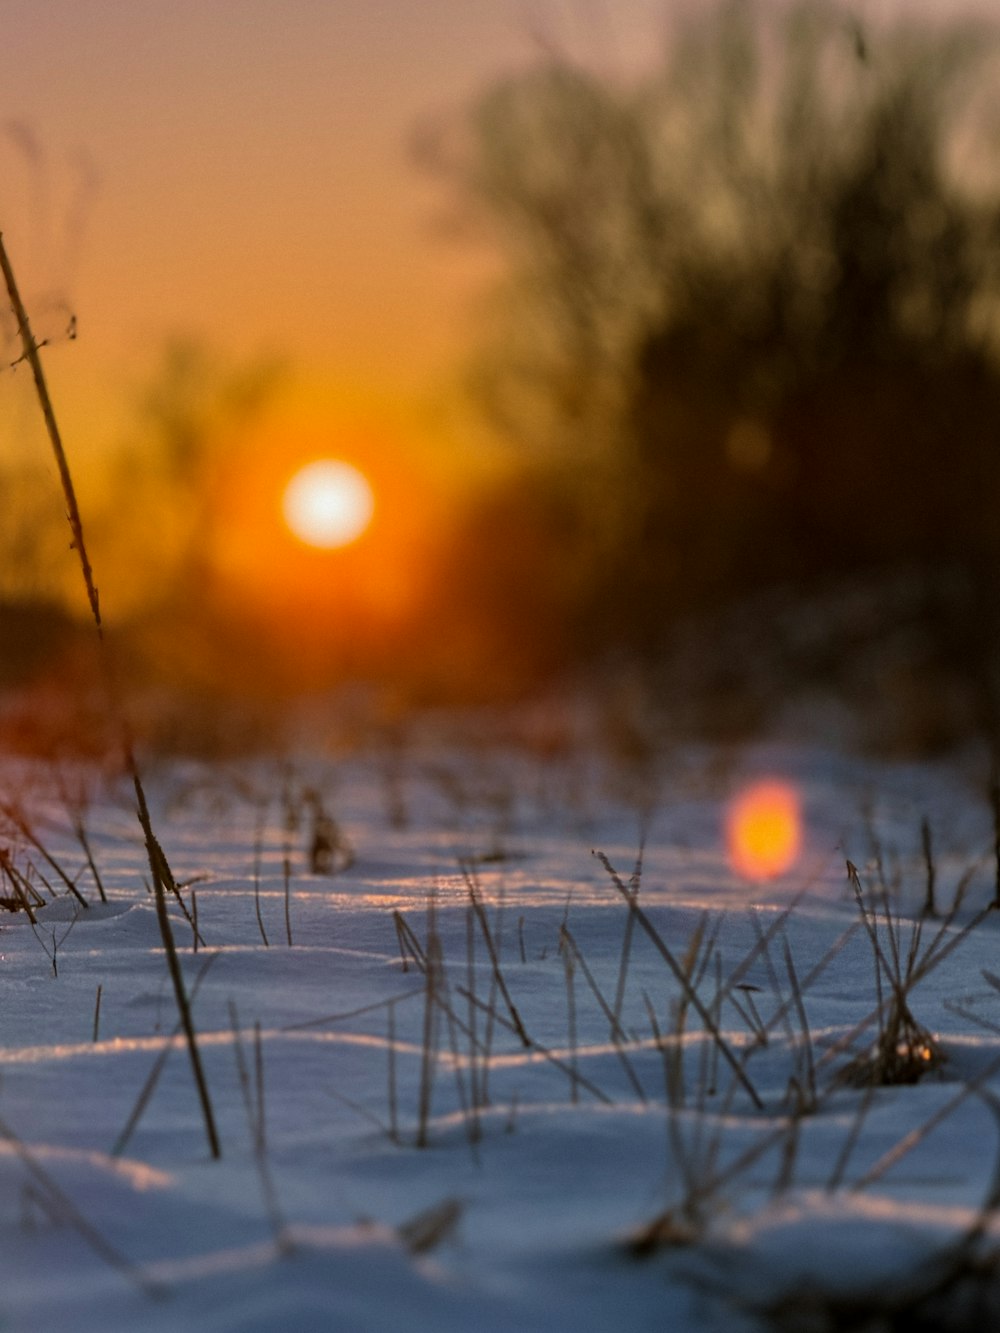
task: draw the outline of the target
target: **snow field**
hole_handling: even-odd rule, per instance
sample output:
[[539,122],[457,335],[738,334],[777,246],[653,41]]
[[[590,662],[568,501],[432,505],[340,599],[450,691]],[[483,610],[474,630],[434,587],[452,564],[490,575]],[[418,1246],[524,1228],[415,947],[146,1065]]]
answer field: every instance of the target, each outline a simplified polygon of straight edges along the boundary
[[[877,1023],[844,1040],[877,1005],[873,948],[844,871],[850,858],[868,893],[884,878],[904,958],[926,889],[919,824],[930,822],[941,906],[971,865],[966,902],[939,942],[944,945],[990,901],[992,826],[975,757],[947,768],[879,766],[821,751],[759,747],[730,755],[691,749],[664,760],[653,795],[595,758],[555,760],[452,744],[404,755],[393,792],[372,756],[158,766],[147,774],[154,824],[190,912],[195,890],[200,946],[176,903],[171,914],[222,1144],[222,1160],[211,1161],[161,945],[142,841],[125,785],[91,771],[3,761],[3,792],[91,905],[83,911],[34,847],[9,826],[0,841],[45,900],[33,929],[24,912],[0,914],[4,1038],[0,1053],[0,1207],[7,1250],[0,1328],[21,1329],[432,1329],[753,1329],[803,1290],[863,1295],[924,1270],[977,1220],[1000,1146],[989,1090],[1000,1083],[1000,994],[984,973],[997,972],[997,922],[988,915],[916,987],[907,1002],[946,1058],[919,1083],[867,1091],[842,1081],[848,1058],[868,1051]],[[779,774],[802,791],[807,840],[801,861],[781,880],[751,886],[729,869],[721,836],[727,800],[757,773]],[[334,819],[344,865],[331,875],[309,873],[318,816]],[[692,1241],[633,1258],[628,1243],[665,1215]],[[66,811],[67,784],[75,792],[108,901],[102,904]],[[604,852],[661,943],[639,923],[593,851]],[[884,917],[875,927],[886,958],[893,947]],[[641,875],[632,880],[642,825],[646,839]],[[920,950],[933,942],[940,923],[924,922]],[[660,944],[690,981],[686,995]],[[288,827],[288,789],[299,821]]]

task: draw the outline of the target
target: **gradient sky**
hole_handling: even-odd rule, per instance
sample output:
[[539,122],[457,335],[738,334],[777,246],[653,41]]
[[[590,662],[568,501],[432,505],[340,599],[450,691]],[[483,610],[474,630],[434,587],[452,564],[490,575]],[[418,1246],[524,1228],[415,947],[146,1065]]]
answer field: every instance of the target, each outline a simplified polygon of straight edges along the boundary
[[[447,202],[444,190],[415,167],[406,145],[423,118],[459,108],[498,75],[536,59],[547,41],[585,61],[623,74],[657,58],[671,0],[2,0],[4,75],[0,92],[0,225],[41,335],[60,333],[61,314],[45,315],[46,293],[65,298],[80,320],[77,344],[52,348],[47,361],[81,448],[113,434],[125,383],[153,364],[165,333],[191,331],[236,357],[274,350],[346,392],[405,395],[446,373],[470,335],[469,304],[489,274],[488,256],[434,231]],[[0,378],[0,411],[11,417],[9,376]],[[873,2],[875,11],[916,6]]]
[[[469,334],[468,305],[490,270],[486,253],[444,238],[434,226],[447,204],[446,192],[414,165],[407,144],[421,119],[461,107],[496,76],[538,58],[540,39],[555,42],[586,60],[624,69],[654,56],[662,29],[663,0],[329,0],[2,0],[4,75],[0,96],[0,225],[40,336],[60,334],[62,314],[46,312],[48,294],[64,297],[80,321],[77,343],[53,346],[46,357],[69,442],[80,450],[113,442],[127,386],[153,365],[165,334],[190,331],[235,358],[273,350],[343,394],[406,396],[445,376]],[[0,412],[19,420],[21,392],[0,379]]]

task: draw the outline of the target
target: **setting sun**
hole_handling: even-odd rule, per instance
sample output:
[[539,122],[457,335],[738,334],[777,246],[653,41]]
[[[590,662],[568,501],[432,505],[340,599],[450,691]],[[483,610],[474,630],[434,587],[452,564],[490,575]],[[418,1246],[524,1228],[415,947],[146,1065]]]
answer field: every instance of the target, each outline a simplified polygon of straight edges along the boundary
[[293,534],[305,544],[322,549],[332,549],[347,545],[356,540],[368,527],[374,512],[374,498],[371,487],[362,473],[348,463],[331,459],[322,459],[304,466],[290,479],[283,496],[282,509],[285,521]]
[[737,796],[729,807],[726,820],[726,840],[730,863],[736,872],[748,879],[763,880],[778,876],[790,868],[800,854],[802,838],[802,822],[799,796],[794,788],[786,782],[771,780],[756,783]]

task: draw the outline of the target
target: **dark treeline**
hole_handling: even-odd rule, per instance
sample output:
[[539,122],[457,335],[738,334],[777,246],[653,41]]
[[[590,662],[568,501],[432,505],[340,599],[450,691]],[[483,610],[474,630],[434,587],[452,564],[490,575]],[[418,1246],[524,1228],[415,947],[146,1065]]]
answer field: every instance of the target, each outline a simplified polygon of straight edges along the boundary
[[926,586],[962,589],[941,633],[964,655],[993,617],[1000,543],[1000,162],[990,88],[997,50],[995,29],[967,22],[870,25],[843,8],[805,0],[780,7],[738,0],[702,10],[670,34],[659,66],[639,84],[621,85],[555,56],[495,87],[423,147],[456,190],[466,220],[483,228],[508,257],[508,281],[474,375],[476,392],[504,436],[519,446],[506,488],[490,491],[459,540],[454,598],[488,608],[499,638],[520,643],[535,633],[543,656],[574,658],[612,643],[654,657],[670,639],[679,617],[779,586],[814,595],[844,580],[909,572]]
[[[274,367],[235,372],[178,343],[139,407],[138,442],[126,452],[95,540],[151,590],[129,627],[142,670],[218,686],[243,681],[248,642],[261,691],[301,686],[307,658],[310,688],[350,673],[387,678],[416,694],[494,696],[609,657],[654,667],[658,685],[716,685],[708,710],[719,716],[721,691],[780,693],[797,682],[841,685],[849,672],[871,696],[912,696],[911,714],[930,718],[959,676],[974,685],[973,723],[999,727],[1000,557],[1000,28],[971,20],[874,22],[824,0],[727,0],[689,9],[664,35],[663,53],[642,78],[615,80],[550,51],[420,137],[420,151],[453,200],[453,222],[486,235],[506,274],[486,311],[469,384],[502,443],[504,463],[415,556],[424,588],[384,632],[330,615],[329,642],[304,648],[287,625],[271,634],[213,580],[212,552],[245,431],[274,382]],[[34,520],[2,478],[7,583],[0,589],[1,678],[33,674],[37,664],[9,587],[42,595],[54,559],[46,526]],[[155,541],[133,531],[155,512]]]

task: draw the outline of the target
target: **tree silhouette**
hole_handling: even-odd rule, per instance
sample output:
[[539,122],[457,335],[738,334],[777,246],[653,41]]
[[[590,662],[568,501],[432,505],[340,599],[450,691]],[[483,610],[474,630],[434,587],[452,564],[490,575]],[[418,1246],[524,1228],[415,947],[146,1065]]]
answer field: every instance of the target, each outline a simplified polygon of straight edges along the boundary
[[464,207],[508,255],[508,279],[475,378],[500,427],[578,497],[579,560],[592,566],[581,622],[637,646],[655,648],[674,614],[778,583],[813,588],[839,576],[907,566],[925,572],[958,569],[980,589],[992,589],[999,555],[994,512],[1000,489],[1000,167],[989,78],[997,30],[969,21],[866,26],[843,7],[801,0],[779,9],[733,0],[700,12],[677,29],[660,66],[638,84],[622,86],[556,57],[487,91],[464,121],[436,140],[436,161],[459,186]]

